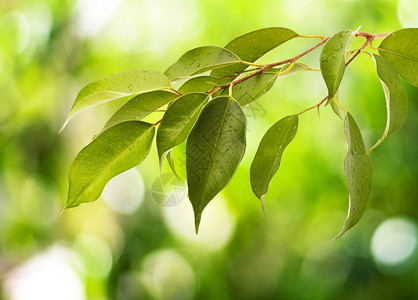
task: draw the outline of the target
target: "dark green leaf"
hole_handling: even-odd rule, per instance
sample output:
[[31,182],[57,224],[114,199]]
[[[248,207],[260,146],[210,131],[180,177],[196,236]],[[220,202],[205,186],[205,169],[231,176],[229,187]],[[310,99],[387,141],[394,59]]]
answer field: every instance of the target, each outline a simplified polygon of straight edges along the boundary
[[356,31],[342,31],[332,36],[325,45],[321,53],[320,58],[320,66],[321,72],[325,82],[328,89],[328,104],[337,92],[343,77],[345,69],[345,57],[347,49],[352,39],[356,33]]
[[368,155],[365,154],[365,148],[361,133],[356,123],[350,113],[346,113],[344,125],[346,138],[348,147],[348,151],[345,160],[345,170],[349,194],[349,204],[348,215],[342,230],[334,239],[338,238],[355,225],[361,218],[364,212],[370,195],[372,184],[372,166]]
[[83,110],[96,105],[109,101],[122,98],[124,99],[128,99],[145,92],[167,88],[171,87],[170,82],[166,76],[156,71],[144,70],[136,70],[134,71],[129,71],[113,74],[90,83],[81,90],[77,96],[66,121],[63,127],[63,129],[70,119]]
[[211,200],[226,186],[233,176],[243,156],[246,145],[246,119],[243,111],[240,105],[232,98],[220,96],[214,99],[208,103],[202,111],[195,125],[188,138],[186,148],[186,164],[189,198],[193,206],[195,217],[195,224],[196,232],[198,232],[202,211]]
[[369,152],[376,147],[389,135],[401,128],[405,122],[407,115],[407,96],[405,91],[402,86],[397,72],[387,60],[381,56],[377,55],[371,55],[374,59],[377,68],[377,72],[382,84],[385,93],[387,112],[387,122],[386,127],[382,136],[374,146],[369,151]]
[[285,149],[295,136],[298,128],[298,114],[288,116],[280,120],[271,127],[266,133],[262,139],[259,146],[251,166],[250,173],[251,184],[253,192],[261,201],[263,206],[264,196],[268,190],[270,182],[280,166],[282,155]]
[[383,40],[379,47],[379,54],[385,58],[406,81],[418,87],[418,28],[406,28],[392,33]]
[[170,80],[174,81],[186,77],[225,66],[226,65],[236,64],[241,61],[239,57],[229,50],[220,47],[210,46],[206,46],[193,49],[187,52],[175,63],[166,70],[165,74]]
[[[253,31],[238,37],[233,40],[226,45],[225,48],[231,51],[241,58],[243,61],[250,62],[254,62],[270,51],[282,44],[298,36],[298,34],[292,30],[280,27],[271,27]],[[241,72],[249,66],[245,64],[237,64],[235,65],[215,70],[210,74],[217,77],[230,76],[237,72]],[[219,84],[223,84],[234,79],[235,76],[224,80]]]
[[135,121],[131,121],[118,124],[108,129],[103,132],[80,152],[74,160],[69,171],[69,188],[66,208],[75,207],[82,203],[94,201],[99,197],[103,189],[108,181],[115,176],[141,163],[149,153],[155,130],[153,125],[147,123]]
[[183,95],[184,94],[195,92],[206,92],[210,90],[216,86],[218,78],[211,76],[200,76],[198,77],[192,78],[187,81],[179,88],[179,93],[180,91]]
[[186,140],[204,106],[207,102],[209,95],[204,93],[190,93],[181,97],[172,104],[167,110],[163,117],[157,132],[157,147],[160,160],[160,166],[161,166],[165,157],[172,148]]
[[159,108],[179,97],[180,96],[176,94],[168,91],[154,91],[138,95],[129,101],[116,112],[108,121],[104,127],[104,129],[108,128],[114,125],[122,122],[136,120],[140,120],[151,113],[155,111]]

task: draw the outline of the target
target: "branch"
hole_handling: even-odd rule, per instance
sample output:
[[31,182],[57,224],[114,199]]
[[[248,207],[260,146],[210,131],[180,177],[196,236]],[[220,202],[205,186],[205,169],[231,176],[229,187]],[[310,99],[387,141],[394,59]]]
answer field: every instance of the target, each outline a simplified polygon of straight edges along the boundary
[[288,59],[278,62],[270,64],[265,65],[259,69],[258,69],[254,72],[243,77],[235,80],[231,82],[210,90],[205,93],[212,94],[213,94],[219,91],[227,88],[231,85],[236,85],[254,76],[270,69],[276,66],[282,65],[288,63],[294,62],[327,42],[330,37],[323,37],[320,42],[315,45],[302,53],[292,58]]

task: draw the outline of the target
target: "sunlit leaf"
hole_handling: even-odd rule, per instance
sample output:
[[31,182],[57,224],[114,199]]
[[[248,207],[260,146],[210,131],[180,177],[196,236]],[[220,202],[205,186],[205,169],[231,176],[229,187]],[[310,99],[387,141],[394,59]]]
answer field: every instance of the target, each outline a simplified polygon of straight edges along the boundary
[[179,92],[183,93],[184,94],[195,92],[206,92],[210,90],[216,86],[218,78],[211,76],[200,76],[198,77],[192,78],[187,81],[179,88]]
[[[309,70],[310,68],[308,66],[301,64],[295,64],[290,70],[286,72],[290,65],[287,65],[282,68],[274,68],[256,75],[232,87],[232,94],[233,98],[239,102],[241,106],[245,106],[259,98],[271,89],[275,82],[277,78],[289,76],[300,72]],[[222,94],[226,95],[229,91],[225,89]]]
[[337,116],[342,120],[343,120],[341,113],[340,107],[339,107],[335,101],[335,96],[334,98],[330,103],[332,109]]
[[159,108],[179,97],[180,96],[172,92],[166,91],[154,91],[138,95],[130,100],[124,105],[109,119],[104,127],[104,129],[108,128],[116,124],[121,123],[126,121],[139,120],[143,119],[146,116],[155,111]]
[[351,114],[347,112],[345,118],[344,126],[348,149],[345,161],[345,171],[349,194],[349,202],[348,215],[342,230],[334,239],[338,238],[355,225],[361,218],[364,212],[370,195],[372,184],[372,166],[368,155],[365,154],[365,148],[361,133]]
[[197,232],[199,227],[202,211],[211,200],[226,186],[233,176],[243,156],[246,145],[246,119],[243,111],[240,105],[232,98],[222,96],[214,99],[208,103],[202,111],[195,125],[188,138],[186,148],[186,164],[189,198],[192,204],[195,216],[195,227]]
[[205,46],[193,49],[185,53],[177,62],[172,65],[165,71],[165,75],[172,81],[218,68],[240,62],[240,58],[232,52],[224,48],[213,46]]
[[325,45],[321,53],[320,58],[320,66],[321,72],[325,82],[328,89],[328,104],[337,92],[343,77],[345,69],[345,57],[347,49],[352,39],[356,33],[356,31],[341,31],[329,39]]
[[104,131],[78,154],[71,165],[69,172],[69,188],[66,208],[75,207],[82,203],[87,202],[95,201],[100,195],[107,182],[115,176],[141,163],[149,153],[155,130],[153,125],[147,123],[136,121],[129,121],[114,126]]
[[[281,27],[272,27],[258,30],[247,33],[236,38],[227,44],[225,48],[231,51],[241,58],[243,61],[250,62],[254,62],[276,47],[298,36],[293,30]],[[249,65],[241,64],[238,64],[215,70],[210,74],[217,77],[230,76],[237,72],[240,72],[246,69]],[[234,76],[223,81],[227,82],[233,80],[235,76]],[[222,84],[226,82],[221,82]]]
[[418,28],[406,28],[392,33],[382,41],[379,47],[379,54],[385,58],[406,81],[418,87]]
[[280,166],[282,155],[285,149],[295,136],[298,128],[298,114],[288,116],[280,120],[271,127],[266,133],[262,139],[259,146],[251,166],[250,175],[252,189],[255,195],[260,199],[263,205],[264,196],[267,192],[271,181]]
[[172,148],[186,140],[204,106],[207,102],[209,95],[204,93],[190,93],[181,97],[172,104],[167,110],[163,117],[157,132],[157,139],[156,139],[159,158],[160,158],[160,166],[161,166],[165,157]]
[[156,71],[144,70],[136,70],[134,71],[129,71],[113,74],[90,83],[81,90],[77,96],[72,107],[68,117],[63,127],[63,129],[70,119],[83,110],[96,105],[109,101],[122,98],[127,99],[132,98],[137,95],[145,92],[167,88],[171,87],[170,82],[166,76]]
[[374,59],[377,68],[377,72],[383,87],[384,93],[385,93],[387,112],[387,120],[386,127],[382,136],[374,146],[368,151],[370,151],[376,147],[389,135],[401,128],[405,122],[407,115],[407,96],[405,91],[402,86],[397,72],[387,60],[381,56],[377,55],[371,55]]

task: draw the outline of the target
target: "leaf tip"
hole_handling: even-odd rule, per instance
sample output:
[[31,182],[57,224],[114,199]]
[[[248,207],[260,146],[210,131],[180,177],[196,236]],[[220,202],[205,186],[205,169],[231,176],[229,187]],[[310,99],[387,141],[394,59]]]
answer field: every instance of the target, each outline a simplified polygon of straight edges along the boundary
[[270,224],[271,222],[266,212],[264,205],[264,195],[263,195],[259,198],[261,202],[261,206],[266,219],[267,219],[267,220]]
[[69,120],[71,119],[67,118],[61,128],[59,129],[58,134],[59,134],[64,130],[66,126],[69,122]]
[[195,212],[195,231],[196,235],[198,234],[199,230],[200,223],[201,219],[201,212],[197,213],[199,212]]

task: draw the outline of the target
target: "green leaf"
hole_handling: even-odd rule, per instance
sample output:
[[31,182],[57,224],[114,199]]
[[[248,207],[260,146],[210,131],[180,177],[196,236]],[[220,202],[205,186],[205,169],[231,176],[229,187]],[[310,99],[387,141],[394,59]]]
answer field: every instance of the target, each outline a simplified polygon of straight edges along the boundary
[[107,122],[104,127],[104,129],[108,128],[116,124],[121,123],[127,121],[140,120],[151,113],[155,111],[159,108],[179,97],[180,96],[176,94],[168,91],[154,91],[138,95],[129,101],[116,112]]
[[337,116],[342,120],[343,120],[342,115],[341,117],[341,112],[340,108],[335,101],[335,99],[333,99],[330,103],[332,109]]
[[417,87],[418,87],[418,28],[406,28],[392,33],[383,40],[378,48],[379,54],[385,58],[405,80]]
[[74,207],[86,202],[95,201],[100,195],[107,182],[115,176],[141,163],[149,153],[155,130],[153,125],[147,123],[135,121],[131,121],[118,124],[108,129],[103,132],[79,153],[72,163],[69,172],[69,188],[66,208]]
[[261,200],[262,206],[264,201],[264,196],[267,192],[271,181],[280,166],[282,155],[285,149],[295,136],[297,131],[299,118],[297,114],[286,117],[280,120],[271,127],[266,133],[262,139],[259,146],[251,166],[250,173],[251,184],[253,192]]
[[374,54],[371,55],[374,60],[377,68],[377,72],[384,90],[386,100],[387,114],[387,120],[386,127],[382,136],[378,141],[368,152],[369,152],[375,148],[389,135],[401,128],[405,122],[407,115],[407,106],[408,106],[406,93],[402,86],[397,72],[387,60],[381,56]]
[[351,114],[347,112],[345,117],[344,128],[348,147],[348,151],[345,160],[345,171],[349,194],[349,204],[348,215],[342,230],[333,240],[334,240],[340,237],[348,230],[358,223],[364,212],[370,195],[372,184],[372,166],[369,157],[365,152],[365,148],[361,133]]
[[[271,89],[275,82],[277,78],[286,77],[295,74],[299,72],[306,71],[310,69],[308,66],[301,64],[296,64],[287,72],[285,72],[290,65],[287,65],[280,69],[276,68],[271,69],[256,75],[238,84],[233,86],[232,90],[232,94],[233,98],[239,102],[241,106],[245,106],[259,98]],[[229,90],[225,89],[222,94],[227,94]]]
[[320,65],[321,73],[328,89],[328,104],[337,92],[343,77],[345,70],[345,55],[348,47],[352,39],[355,35],[357,31],[342,31],[332,36],[325,45],[321,53],[320,58]]
[[[231,51],[241,58],[243,61],[250,62],[254,62],[270,51],[282,44],[298,36],[298,34],[292,30],[281,27],[272,27],[258,30],[247,33],[236,38],[227,44],[225,48]],[[212,71],[211,76],[221,77],[234,75],[236,72],[240,72],[246,69],[249,66],[241,63]],[[219,84],[223,84],[234,79],[235,76],[224,80]]]
[[220,47],[212,46],[205,46],[193,49],[185,53],[177,62],[172,65],[165,71],[165,75],[172,81],[211,70],[228,65],[235,64],[241,61],[239,57],[229,50]]
[[165,157],[172,148],[186,140],[196,121],[201,111],[209,98],[209,95],[204,93],[190,93],[181,97],[172,104],[167,110],[163,117],[157,132],[157,139],[156,139],[159,158],[161,166]]
[[200,76],[198,77],[192,78],[187,81],[179,88],[179,93],[180,91],[183,95],[184,94],[195,92],[206,92],[210,90],[216,86],[218,78],[211,76]]
[[109,101],[117,99],[129,99],[137,95],[145,92],[167,88],[171,87],[170,82],[166,76],[156,71],[144,70],[137,70],[133,71],[129,71],[113,74],[90,83],[82,89],[77,96],[72,107],[68,117],[61,130],[66,126],[70,119],[80,112],[90,107]]
[[226,186],[233,176],[244,154],[246,145],[246,119],[243,111],[240,105],[234,99],[227,97],[221,96],[212,100],[205,106],[188,138],[186,148],[186,166],[189,198],[193,207],[195,218],[195,225],[196,233],[198,232],[202,211],[211,200]]

